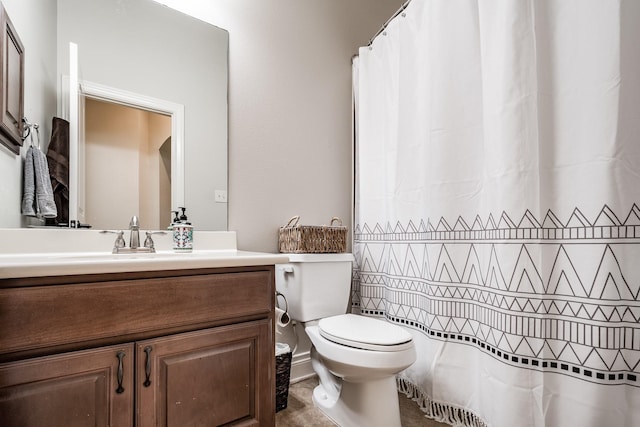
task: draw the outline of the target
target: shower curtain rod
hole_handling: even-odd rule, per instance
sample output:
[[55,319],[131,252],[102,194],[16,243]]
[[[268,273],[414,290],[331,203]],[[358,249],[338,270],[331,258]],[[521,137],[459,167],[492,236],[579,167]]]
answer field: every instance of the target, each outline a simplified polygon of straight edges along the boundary
[[407,7],[411,1],[412,0],[407,0],[381,27],[370,40],[367,46],[371,46],[373,42],[377,37],[379,35],[385,30],[390,22],[404,11]]

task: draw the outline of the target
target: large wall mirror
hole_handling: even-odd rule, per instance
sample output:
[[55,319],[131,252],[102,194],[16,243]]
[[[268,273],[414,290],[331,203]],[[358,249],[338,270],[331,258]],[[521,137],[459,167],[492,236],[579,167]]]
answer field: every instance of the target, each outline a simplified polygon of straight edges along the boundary
[[[53,2],[56,40],[55,79],[56,115],[64,117],[66,108],[64,81],[71,72],[69,68],[69,42],[76,43],[78,53],[78,78],[80,86],[108,88],[141,97],[160,100],[183,107],[183,145],[180,149],[184,166],[182,195],[189,219],[198,230],[227,230],[227,144],[228,32],[150,0],[4,0],[17,14],[28,13],[27,4],[51,10]],[[166,147],[172,143],[166,120],[149,114],[155,111],[89,95],[80,102],[82,129],[87,145],[80,157],[81,210],[87,209],[90,201],[102,215],[88,213],[83,219],[97,229],[125,229],[132,215],[139,215],[142,228],[165,228],[168,224],[170,211],[178,207],[166,196],[155,195],[158,186],[145,184],[147,171],[160,176],[160,187],[166,188],[172,184],[166,180],[171,174],[171,150]],[[153,135],[156,140],[144,149],[158,152],[144,160],[120,157],[117,151],[130,152],[128,128],[134,128],[138,134]],[[29,42],[38,38],[23,34],[27,54],[40,53],[46,61],[46,49],[30,49]],[[33,90],[43,83],[27,73],[25,80],[26,91]],[[122,115],[121,107],[134,108],[130,116]],[[38,27],[23,26],[25,32],[38,31]],[[104,215],[105,210],[115,206],[119,209]],[[45,113],[40,120],[52,120]],[[106,147],[110,139],[116,148]],[[107,109],[109,103],[113,103],[115,110]],[[0,223],[0,227],[15,226]],[[46,132],[40,137],[48,140]],[[51,76],[45,71],[45,80]]]

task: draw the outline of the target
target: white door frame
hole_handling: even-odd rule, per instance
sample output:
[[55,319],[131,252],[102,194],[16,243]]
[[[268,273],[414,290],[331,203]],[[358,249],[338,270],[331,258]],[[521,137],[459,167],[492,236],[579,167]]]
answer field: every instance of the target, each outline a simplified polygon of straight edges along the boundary
[[[184,105],[91,82],[78,80],[79,96],[119,104],[171,116],[171,201],[173,209],[184,205],[185,172],[184,155]],[[79,187],[76,183],[75,189],[69,187],[70,195],[70,205],[69,210],[70,220],[78,219]],[[70,157],[70,171],[79,171],[79,162],[76,155]],[[79,147],[79,141],[70,141],[70,152],[78,153]],[[69,78],[65,76],[63,86],[69,87]],[[83,129],[84,123],[76,123],[77,129]],[[69,106],[62,105],[62,111],[69,111]],[[84,110],[78,114],[83,122]],[[76,206],[71,206],[72,194],[75,201]],[[64,95],[63,102],[69,102]],[[73,122],[69,126],[74,127]],[[76,162],[72,161],[75,156]]]

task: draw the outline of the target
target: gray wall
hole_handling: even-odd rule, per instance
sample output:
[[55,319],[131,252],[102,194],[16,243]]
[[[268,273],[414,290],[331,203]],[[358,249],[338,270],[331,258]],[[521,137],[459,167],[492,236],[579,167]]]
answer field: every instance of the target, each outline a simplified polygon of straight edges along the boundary
[[[161,0],[176,8],[229,31],[229,216],[228,229],[237,231],[239,248],[247,250],[277,251],[277,229],[293,215],[301,215],[304,224],[327,224],[332,216],[340,216],[351,230],[351,57],[402,4],[396,0],[192,0]],[[42,40],[41,47],[55,40],[55,27],[49,29],[33,20],[40,15],[55,16],[55,10],[47,10],[39,0],[4,0],[5,6],[26,7],[38,3],[36,16],[25,14],[20,25],[14,20],[20,34],[28,27]],[[8,199],[19,209],[21,168],[15,158],[0,150],[0,177],[14,189]],[[0,219],[8,205],[0,192]],[[55,88],[55,73],[42,71],[42,79],[52,79]],[[37,120],[48,121],[53,113],[39,115]],[[32,109],[37,102],[28,102]]]
[[351,138],[351,58],[360,46],[365,45],[378,29],[401,5],[400,0],[193,0],[187,3],[176,0],[158,0],[226,29],[230,33],[229,142],[229,229],[237,232],[238,245],[240,249],[277,252],[277,229],[293,215],[300,215],[304,224],[327,224],[332,216],[340,216],[351,230],[351,193],[352,171]]

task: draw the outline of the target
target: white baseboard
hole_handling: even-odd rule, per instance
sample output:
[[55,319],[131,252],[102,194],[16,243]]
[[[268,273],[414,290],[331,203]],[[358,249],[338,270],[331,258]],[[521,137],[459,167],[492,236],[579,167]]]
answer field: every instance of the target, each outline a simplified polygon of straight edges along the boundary
[[290,383],[294,383],[302,381],[316,375],[312,368],[309,352],[307,351],[298,354],[294,354],[292,358],[292,363],[290,375]]

